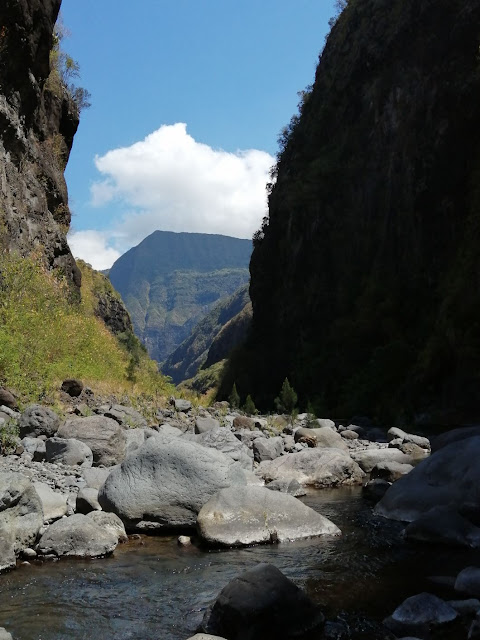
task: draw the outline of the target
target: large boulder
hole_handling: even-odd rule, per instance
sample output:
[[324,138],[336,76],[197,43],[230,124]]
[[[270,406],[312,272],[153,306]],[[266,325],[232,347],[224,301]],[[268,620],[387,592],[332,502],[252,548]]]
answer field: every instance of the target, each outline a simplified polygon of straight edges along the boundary
[[198,416],[195,421],[195,433],[199,434],[203,433],[212,429],[217,429],[221,427],[220,423],[217,419],[210,417],[202,417]]
[[58,520],[48,527],[38,543],[38,552],[42,554],[48,554],[52,553],[59,556],[97,557],[107,555],[113,552],[118,542],[118,537],[109,530],[95,523],[93,519],[81,514],[75,514],[69,517]]
[[203,506],[198,515],[197,522],[198,531],[203,539],[211,545],[239,546],[259,543],[282,542],[324,535],[341,535],[340,529],[329,520],[290,495],[269,490],[264,487],[248,486],[223,489],[216,494]]
[[388,430],[388,436],[390,440],[399,439],[406,443],[412,443],[422,448],[423,449],[430,450],[431,448],[430,442],[428,438],[414,434],[408,433],[401,429],[397,427],[393,427]]
[[343,450],[347,450],[348,446],[342,438],[341,435],[329,426],[325,426],[318,428],[300,428],[296,430],[294,436],[296,442],[306,441],[310,438],[315,439],[317,447],[335,447]]
[[444,447],[422,462],[409,473],[393,484],[375,508],[376,513],[391,519],[410,522],[417,520],[420,516],[436,506],[453,506],[459,509],[480,504],[480,466],[478,462],[480,451],[480,435],[471,438],[458,441]]
[[28,407],[21,415],[19,421],[19,433],[21,438],[27,437],[36,438],[40,436],[50,437],[54,435],[59,427],[60,423],[60,419],[58,415],[49,408],[34,404]]
[[351,454],[352,457],[365,472],[369,473],[377,464],[387,462],[395,462],[403,464],[411,464],[412,460],[412,457],[395,448],[370,448],[365,450],[353,451]]
[[241,467],[248,471],[252,470],[253,466],[253,454],[251,450],[240,441],[235,436],[228,428],[221,428],[211,429],[200,434],[187,434],[182,437],[205,447],[211,448],[221,452],[228,456],[234,461],[239,463]]
[[69,466],[80,466],[83,468],[91,467],[93,463],[93,455],[92,451],[88,445],[78,439],[70,438],[66,439],[57,437],[47,438],[45,445],[46,451],[45,458],[47,462],[61,464]]
[[283,453],[284,447],[284,442],[282,436],[275,436],[277,437],[268,438],[260,437],[253,440],[253,448],[254,458],[256,462],[261,462],[267,460],[272,460],[278,458]]
[[309,597],[277,568],[269,564],[258,564],[231,581],[221,592],[213,605],[206,611],[201,630],[207,633],[235,640],[291,640],[315,633],[319,636],[324,626],[325,620],[320,608],[311,601]]
[[404,535],[406,539],[424,542],[440,544],[445,544],[470,548],[476,548],[480,547],[480,528],[474,525],[460,514],[458,512],[455,507],[447,506],[435,506],[410,524],[405,528]]
[[124,525],[120,518],[115,513],[107,513],[103,511],[91,511],[86,515],[91,519],[99,526],[103,529],[110,532],[117,537],[118,542],[127,542],[128,540]]
[[143,428],[147,428],[147,421],[139,412],[132,407],[117,404],[113,404],[102,413],[107,417],[113,419],[123,426],[128,429]]
[[82,475],[88,488],[93,488],[99,490],[104,483],[108,476],[116,467],[100,468],[94,467],[89,468],[84,468],[82,471]]
[[8,472],[0,472],[0,531],[9,532],[15,553],[32,545],[35,541],[44,521],[44,516],[41,501],[31,481],[20,473]]
[[454,608],[447,603],[436,596],[428,593],[423,593],[407,598],[383,624],[398,635],[407,635],[415,633],[423,634],[430,631],[432,628],[442,626],[452,622],[459,616]]
[[432,453],[437,451],[450,444],[476,436],[480,436],[480,426],[471,426],[467,427],[463,427],[454,429],[441,434],[435,437],[432,441]]
[[385,480],[391,483],[395,482],[404,475],[410,472],[414,467],[409,464],[404,464],[392,461],[388,462],[381,462],[376,464],[371,471],[371,479],[375,479],[377,478]]
[[99,502],[104,510],[116,513],[130,529],[163,529],[173,527],[195,526],[197,515],[203,505],[219,490],[235,484],[246,485],[245,475],[239,465],[232,462],[231,458],[218,451],[178,438],[165,442],[159,437],[148,439],[137,452],[126,459],[121,466],[110,473],[99,493]]
[[279,480],[297,480],[300,484],[314,486],[318,488],[357,484],[361,483],[365,475],[360,468],[345,451],[335,448],[313,448],[286,455],[271,461],[262,462],[258,468],[257,473],[267,481]]
[[88,417],[74,417],[67,420],[62,424],[57,433],[57,436],[64,439],[73,438],[82,441],[92,450],[94,463],[98,465],[102,464],[106,466],[111,466],[119,463],[125,458],[126,452],[126,443],[125,428],[113,419],[103,416],[92,416]]
[[67,495],[62,493],[56,492],[47,484],[40,482],[34,482],[34,487],[41,501],[42,505],[44,521],[50,521],[58,519],[67,514],[68,507],[67,504]]

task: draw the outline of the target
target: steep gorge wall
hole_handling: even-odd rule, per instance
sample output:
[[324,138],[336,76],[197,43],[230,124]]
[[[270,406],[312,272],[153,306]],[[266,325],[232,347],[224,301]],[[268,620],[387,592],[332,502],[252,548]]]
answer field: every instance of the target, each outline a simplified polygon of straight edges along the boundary
[[257,237],[250,267],[253,326],[247,347],[231,361],[220,392],[227,395],[234,380],[241,394],[251,393],[258,406],[269,407],[287,375],[299,394],[303,407],[309,402],[319,410],[344,415],[354,412],[381,417],[426,418],[430,420],[450,421],[479,418],[478,390],[480,381],[480,127],[480,0],[351,0],[331,32],[316,73],[315,82],[279,160],[277,181],[269,199],[269,220]]
[[58,267],[77,289],[80,285],[81,277],[67,243],[66,236],[70,223],[67,189],[63,175],[78,124],[78,110],[72,99],[59,83],[52,82],[49,59],[54,25],[60,8],[61,0],[3,0],[0,4],[0,245],[2,249],[17,250],[22,256],[35,252],[44,257],[49,267]]

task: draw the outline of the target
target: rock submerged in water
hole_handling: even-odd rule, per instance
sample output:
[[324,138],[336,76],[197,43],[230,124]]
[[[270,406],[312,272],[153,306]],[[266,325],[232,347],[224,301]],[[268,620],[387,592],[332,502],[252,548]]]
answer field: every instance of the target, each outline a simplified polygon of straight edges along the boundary
[[214,603],[207,611],[201,626],[201,631],[233,640],[291,640],[295,638],[306,638],[308,634],[318,636],[324,627],[325,619],[319,607],[311,601],[309,597],[277,568],[270,564],[259,564],[234,579],[223,589]]
[[179,527],[194,527],[197,515],[203,505],[219,490],[234,485],[246,485],[245,475],[239,465],[221,452],[178,438],[166,442],[160,437],[154,437],[147,440],[138,451],[126,459],[121,465],[110,473],[99,493],[99,503],[105,511],[112,511],[119,516],[129,529],[158,530]]
[[438,627],[455,621],[458,616],[456,610],[447,603],[436,596],[428,593],[422,593],[406,599],[394,612],[391,616],[384,621],[384,625],[398,635],[412,634],[429,632],[432,627]]
[[282,542],[326,535],[341,535],[340,529],[329,520],[290,495],[268,490],[264,487],[248,486],[223,489],[213,496],[200,510],[197,520],[197,527],[202,539],[212,545],[241,546],[262,543]]

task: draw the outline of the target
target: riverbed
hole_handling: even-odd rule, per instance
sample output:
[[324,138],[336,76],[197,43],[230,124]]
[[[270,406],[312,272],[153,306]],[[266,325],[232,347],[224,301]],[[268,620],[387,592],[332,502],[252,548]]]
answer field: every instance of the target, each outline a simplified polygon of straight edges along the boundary
[[480,553],[470,551],[454,551],[432,545],[412,545],[401,540],[402,525],[373,515],[371,504],[362,497],[360,486],[310,492],[302,501],[334,521],[344,531],[341,538],[320,538],[293,543],[217,551],[196,547],[178,547],[176,537],[141,537],[119,546],[112,557],[94,560],[64,560],[20,566],[16,571],[0,576],[0,626],[6,627],[17,640],[134,640],[184,640],[194,633],[206,608],[231,579],[246,569],[260,562],[272,563],[308,592],[310,596],[324,607],[327,617],[347,620],[349,624],[368,632],[370,623],[378,622],[391,613],[404,598],[433,588],[426,578],[432,575],[454,575],[466,565],[480,562]]

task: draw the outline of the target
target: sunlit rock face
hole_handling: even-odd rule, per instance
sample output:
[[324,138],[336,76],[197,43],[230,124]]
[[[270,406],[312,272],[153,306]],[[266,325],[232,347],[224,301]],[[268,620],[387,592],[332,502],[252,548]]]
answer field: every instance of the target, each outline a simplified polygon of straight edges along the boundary
[[52,47],[54,26],[62,0],[3,0],[0,6],[0,241],[1,247],[16,250],[24,256],[33,252],[44,258],[49,268],[58,267],[75,287],[79,287],[81,278],[65,237],[70,224],[67,189],[63,174],[78,124],[78,109],[64,87],[50,75],[50,51]]

